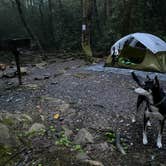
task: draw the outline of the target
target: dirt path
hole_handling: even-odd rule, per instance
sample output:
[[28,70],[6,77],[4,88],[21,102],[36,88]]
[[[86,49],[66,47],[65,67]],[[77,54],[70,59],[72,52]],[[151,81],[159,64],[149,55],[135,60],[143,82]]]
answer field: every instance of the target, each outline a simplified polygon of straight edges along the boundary
[[[95,144],[87,144],[84,148],[91,159],[100,161],[107,166],[114,165],[131,166],[149,165],[162,166],[166,165],[166,133],[164,136],[164,147],[160,150],[156,148],[155,141],[156,133],[155,135],[153,129],[150,130],[149,137],[150,143],[146,146],[142,145],[142,123],[140,118],[136,124],[130,123],[135,110],[136,96],[131,89],[135,84],[130,76],[112,73],[90,71],[84,70],[85,63],[80,60],[74,60],[70,59],[64,60],[60,59],[56,59],[56,62],[51,61],[47,64],[28,65],[27,69],[28,74],[23,77],[24,86],[17,87],[17,78],[5,79],[7,78],[0,79],[0,101],[1,105],[0,110],[2,112],[21,112],[28,113],[33,116],[33,115],[36,110],[36,106],[41,105],[43,112],[48,118],[45,123],[51,123],[53,114],[57,113],[60,114],[61,120],[68,128],[74,131],[77,129],[86,128],[91,132],[95,140]],[[107,142],[105,135],[110,129],[114,131],[119,131],[124,139],[127,147],[127,155],[120,154],[112,144],[108,142],[108,147],[102,149],[100,146],[103,142]],[[46,101],[52,98],[61,100],[64,105],[65,101],[67,109],[63,109],[63,107],[59,113],[55,108],[55,101],[54,103]],[[166,87],[164,83],[161,84]]]

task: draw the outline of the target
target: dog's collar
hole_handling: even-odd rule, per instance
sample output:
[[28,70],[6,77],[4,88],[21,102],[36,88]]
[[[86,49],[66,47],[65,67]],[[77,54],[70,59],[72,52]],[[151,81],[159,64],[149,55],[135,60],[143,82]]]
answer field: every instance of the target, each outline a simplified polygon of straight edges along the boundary
[[154,106],[158,106],[164,102],[166,98],[166,96],[164,96],[161,101],[156,104],[154,104]]

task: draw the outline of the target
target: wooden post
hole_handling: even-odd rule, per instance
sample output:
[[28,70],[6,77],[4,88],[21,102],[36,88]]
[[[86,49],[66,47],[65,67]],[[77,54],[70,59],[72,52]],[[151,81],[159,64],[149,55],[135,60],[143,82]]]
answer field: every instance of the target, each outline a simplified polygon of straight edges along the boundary
[[19,51],[16,50],[18,49],[16,49],[11,52],[14,54],[15,58],[16,65],[17,67],[17,71],[18,77],[19,85],[22,85],[22,78],[21,73],[20,64]]

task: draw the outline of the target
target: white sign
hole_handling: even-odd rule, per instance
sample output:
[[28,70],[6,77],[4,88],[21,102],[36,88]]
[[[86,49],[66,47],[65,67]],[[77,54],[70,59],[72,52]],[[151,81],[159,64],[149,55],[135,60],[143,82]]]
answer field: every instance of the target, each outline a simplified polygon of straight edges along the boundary
[[82,26],[82,30],[85,31],[86,31],[86,25],[84,23]]

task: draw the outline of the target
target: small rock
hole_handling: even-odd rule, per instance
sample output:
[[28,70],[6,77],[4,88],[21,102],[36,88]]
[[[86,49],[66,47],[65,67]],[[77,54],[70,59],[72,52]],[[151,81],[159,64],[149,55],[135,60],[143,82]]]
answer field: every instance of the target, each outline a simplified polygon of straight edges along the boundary
[[159,166],[164,166],[166,165],[162,163],[161,162]]
[[68,108],[69,110],[70,104],[66,103],[61,104],[59,107],[59,111],[60,109],[61,113],[64,113]]
[[37,132],[42,131],[40,130],[47,128],[42,124],[38,123],[34,123],[31,127],[28,132]]
[[21,117],[19,117],[23,120],[21,121],[25,121],[32,122],[33,121],[31,117],[29,115],[25,114],[21,114]]
[[23,99],[19,98],[14,100],[16,101],[14,102],[19,102]]
[[13,100],[13,96],[12,96],[7,99],[5,100],[8,102],[12,101]]
[[88,155],[84,152],[81,152],[77,154],[76,157],[77,160],[89,160],[90,159]]
[[56,152],[57,152],[57,147],[55,146],[51,146],[51,148],[50,146],[48,150],[50,154],[51,152],[52,154]]
[[58,83],[56,80],[55,82],[51,82],[52,86],[53,85],[59,84]]
[[15,71],[13,67],[13,69],[11,68],[9,68],[5,70],[3,74],[3,77],[10,78],[14,78],[16,75],[16,68]]
[[68,126],[64,126],[62,127],[64,131],[64,135],[67,137],[70,137],[73,133],[74,132],[67,127]]
[[76,144],[80,144],[84,145],[88,143],[94,143],[94,139],[92,135],[91,136],[91,132],[90,134],[85,128],[82,128],[75,137],[74,140],[74,141]]
[[0,144],[6,144],[10,137],[9,132],[9,130],[7,126],[1,123],[0,124]]
[[93,160],[84,160],[85,163],[89,164],[89,166],[104,166],[101,162]]
[[41,62],[43,63],[39,63],[34,66],[38,67],[40,69],[46,68],[44,67],[48,64],[45,62]]
[[38,88],[38,85],[36,84],[25,84],[27,85],[22,85],[29,89],[34,89],[34,90]]
[[44,79],[49,79],[50,78],[50,74],[45,74],[44,77]]
[[103,143],[98,144],[97,143],[96,148],[101,151],[105,151],[105,150],[109,149],[109,146],[107,142],[103,142]]
[[39,75],[34,77],[34,80],[42,80],[49,79],[50,78],[50,74],[46,74],[42,75]]
[[44,121],[45,121],[45,117],[42,115],[40,115],[41,120]]
[[39,76],[34,77],[34,80],[43,80],[44,78],[44,77],[39,75]]
[[54,74],[54,77],[57,77],[64,74],[66,71],[64,70],[59,70],[58,72]]

